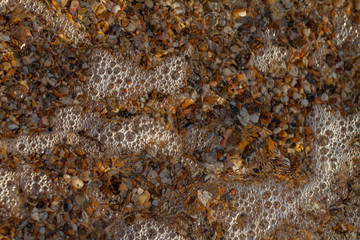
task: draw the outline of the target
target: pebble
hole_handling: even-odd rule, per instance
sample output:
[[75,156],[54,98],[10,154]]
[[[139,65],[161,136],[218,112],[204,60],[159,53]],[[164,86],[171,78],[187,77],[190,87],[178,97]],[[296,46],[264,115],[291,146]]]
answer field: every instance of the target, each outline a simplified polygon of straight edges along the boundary
[[10,37],[7,35],[3,33],[0,33],[0,41],[6,42],[10,40]]
[[237,53],[241,50],[239,46],[238,45],[234,45],[230,47],[230,49],[233,53]]
[[296,91],[293,95],[293,99],[296,100],[300,99],[301,97]]
[[280,95],[281,93],[280,89],[277,88],[273,88],[273,93],[277,95]]
[[212,199],[212,194],[209,192],[205,190],[198,190],[197,195],[200,202],[202,203],[204,207],[206,207],[208,202]]
[[90,175],[91,173],[88,169],[87,171],[81,172],[80,175],[81,180],[86,181],[86,182],[90,180]]
[[328,94],[324,93],[323,93],[321,97],[321,101],[324,102],[328,101],[329,99]]
[[40,219],[39,213],[36,211],[37,212],[33,212],[31,215],[31,218],[35,221],[39,221]]
[[46,230],[45,227],[40,227],[39,232],[40,234],[44,234]]
[[47,59],[46,59],[43,65],[45,67],[50,67],[52,64],[51,60]]
[[127,31],[132,32],[134,32],[136,29],[136,25],[134,23],[130,22],[128,26],[126,27]]
[[166,168],[164,168],[160,173],[161,182],[164,184],[171,184],[172,178],[171,178],[169,170]]
[[79,8],[79,1],[77,0],[72,0],[71,4],[70,5],[70,9],[75,12],[77,12]]
[[229,26],[225,26],[223,30],[223,32],[230,35],[234,35],[235,33],[233,29]]
[[250,116],[250,121],[255,124],[256,123],[259,121],[260,113],[255,113],[251,115]]
[[60,202],[58,201],[53,201],[51,204],[51,209],[55,211],[57,211],[58,210],[60,206]]
[[279,103],[281,104],[276,105],[273,109],[273,110],[275,113],[279,113],[283,108],[283,104]]
[[60,4],[63,8],[64,7],[68,4],[69,0],[57,0]]
[[80,189],[84,186],[84,182],[78,177],[77,176],[73,176],[71,181],[72,185],[75,189]]
[[278,127],[274,129],[273,132],[274,134],[278,134],[283,130],[279,127]]
[[22,60],[24,64],[24,65],[28,65],[32,63],[33,61],[33,59],[31,55],[26,55],[28,56],[24,56],[23,55]]
[[157,177],[158,175],[158,174],[155,170],[151,169],[147,175],[147,176],[149,179],[153,179]]
[[6,71],[6,72],[10,70],[12,66],[11,65],[9,62],[4,62],[2,65],[4,71]]
[[159,205],[159,201],[155,199],[155,200],[152,201],[152,205],[154,206],[158,206]]
[[224,76],[232,76],[233,74],[234,73],[230,70],[232,69],[226,68],[222,70],[224,71],[223,72]]
[[77,204],[77,205],[82,206],[85,202],[86,199],[83,197],[79,195],[77,195],[75,196],[75,200]]
[[144,207],[149,207],[150,205],[150,194],[147,190],[143,191],[140,195],[138,192],[138,190],[134,193],[131,199],[133,203],[137,206]]
[[238,118],[243,126],[247,126],[250,120],[250,116],[246,108],[244,107],[242,107],[240,113],[238,114]]
[[153,1],[151,0],[146,0],[145,2],[145,6],[149,8],[152,8],[153,6]]
[[217,153],[216,151],[212,151],[208,153],[205,153],[203,157],[206,163],[212,164],[216,162],[217,160]]
[[138,188],[137,190],[137,194],[141,195],[144,191],[142,188]]
[[311,93],[311,85],[308,81],[304,81],[303,84],[304,91],[307,93]]
[[301,104],[303,107],[307,107],[309,105],[309,101],[307,99],[303,99],[301,100]]
[[64,174],[63,177],[65,182],[68,184],[71,182],[71,176],[67,174]]
[[19,126],[15,124],[10,124],[8,127],[9,130],[14,130],[19,128]]
[[[69,87],[65,86],[61,85],[63,86],[60,86],[56,87],[56,89],[57,93],[61,95],[60,97],[63,96],[65,96],[69,94],[70,92],[70,91]],[[55,94],[56,96],[56,93]]]

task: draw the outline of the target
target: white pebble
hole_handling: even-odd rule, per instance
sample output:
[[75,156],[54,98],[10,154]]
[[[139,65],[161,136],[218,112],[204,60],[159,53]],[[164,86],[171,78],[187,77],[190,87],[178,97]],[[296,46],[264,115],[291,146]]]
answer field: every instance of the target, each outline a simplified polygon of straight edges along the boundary
[[202,206],[206,207],[208,202],[212,197],[211,193],[207,192],[209,191],[203,190],[199,190],[197,196],[198,194],[198,196],[199,201],[204,205]]
[[75,176],[73,177],[72,178],[72,186],[76,189],[81,189],[84,185],[84,183],[79,177]]

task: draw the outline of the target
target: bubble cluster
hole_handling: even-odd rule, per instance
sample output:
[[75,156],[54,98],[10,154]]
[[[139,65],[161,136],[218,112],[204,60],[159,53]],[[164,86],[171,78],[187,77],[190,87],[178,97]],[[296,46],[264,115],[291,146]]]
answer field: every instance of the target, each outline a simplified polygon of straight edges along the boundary
[[2,168],[0,170],[0,202],[1,208],[0,217],[1,219],[5,219],[11,216],[12,215],[16,216],[20,216],[21,211],[20,213],[21,202],[17,194],[18,188],[18,180],[19,176],[17,172],[10,171]]
[[351,42],[355,43],[355,46],[360,47],[360,34],[359,27],[351,21],[344,11],[340,10],[335,10],[335,12],[333,18],[333,23],[335,30],[335,32],[334,41],[337,46],[340,47],[349,39],[351,39]]
[[27,135],[21,135],[11,139],[2,139],[1,141],[4,146],[11,152],[18,152],[25,156],[34,153],[43,154],[47,149],[51,149],[61,141],[64,136],[64,132],[44,132],[39,134]]
[[330,53],[331,52],[330,50],[324,41],[321,41],[318,45],[318,49],[312,53],[311,57],[312,63],[312,65],[320,71],[324,76],[328,76],[331,71],[329,66],[326,62],[326,55]]
[[44,198],[51,199],[57,195],[56,184],[51,180],[49,176],[42,172],[38,172],[34,170],[28,165],[21,165],[15,170],[10,170],[3,168],[0,169],[0,202],[1,208],[0,215],[2,220],[13,216],[20,217],[24,217],[26,213],[23,208],[25,203],[25,201],[30,195],[33,199],[37,199]]
[[85,31],[81,30],[81,26],[76,23],[70,19],[68,15],[58,12],[49,6],[43,1],[35,0],[16,0],[12,1],[3,1],[0,4],[0,8],[7,5],[11,4],[11,6],[23,8],[24,9],[30,11],[37,16],[44,20],[51,30],[59,34],[63,38],[76,44],[81,42],[85,43],[89,43],[88,35]]
[[121,222],[116,225],[113,230],[114,231],[113,235],[113,239],[145,239],[143,240],[152,239],[157,240],[170,239],[179,240],[186,239],[177,233],[167,225],[158,221],[155,221],[151,219],[138,219],[133,223],[127,226],[125,223]]
[[299,209],[299,199],[302,195],[300,191],[294,189],[289,185],[274,179],[270,179],[257,184],[235,183],[229,184],[229,189],[235,190],[236,194],[233,200],[234,208],[229,211],[217,211],[216,216],[217,219],[224,219],[224,229],[228,229],[225,233],[225,239],[260,239],[263,237],[269,236],[286,221],[290,224],[297,224],[299,220],[297,217]]
[[270,71],[274,76],[282,76],[286,71],[286,64],[287,52],[286,48],[281,47],[272,45],[268,46],[265,46],[258,49],[256,53],[252,53],[252,55],[250,59],[249,64],[253,66],[261,72],[266,73]]
[[360,114],[355,114],[345,118],[341,116],[340,112],[333,113],[330,108],[318,106],[314,106],[313,110],[308,118],[308,122],[315,135],[315,143],[311,165],[315,172],[311,183],[308,184],[305,190],[310,197],[314,197],[328,206],[336,203],[344,197],[346,193],[346,186],[342,187],[341,181],[346,181],[353,173],[354,167],[353,162],[358,152],[356,148],[351,146],[351,141],[359,135],[359,126]]
[[140,115],[142,116],[137,116],[130,119],[125,119],[120,123],[101,121],[97,118],[93,118],[92,123],[88,126],[92,126],[86,130],[87,135],[99,141],[106,147],[116,152],[123,151],[138,153],[145,150],[152,151],[157,154],[168,156],[179,155],[182,151],[183,145],[179,136],[173,130],[166,130],[165,126],[146,115]]
[[154,90],[161,93],[166,94],[177,93],[181,88],[185,86],[185,78],[187,63],[185,57],[189,55],[191,51],[189,47],[182,55],[166,59],[163,63],[156,67],[156,69],[147,71],[142,69],[133,62],[114,56],[106,50],[102,49],[97,49],[93,50],[89,63],[90,67],[89,76],[89,82],[87,86],[89,96],[94,100],[102,99],[106,97],[110,97],[121,100],[126,100],[132,97],[142,96]]
[[[226,239],[259,239],[270,236],[284,224],[296,226],[301,229],[309,230],[316,226],[314,222],[306,218],[307,214],[315,211],[319,215],[341,201],[346,197],[346,184],[340,184],[347,181],[353,174],[353,161],[358,153],[355,148],[351,146],[351,140],[359,134],[359,114],[343,118],[339,112],[333,113],[329,108],[319,105],[314,107],[313,111],[308,118],[308,122],[315,135],[315,143],[311,166],[314,171],[307,183],[296,187],[276,179],[267,179],[250,183],[239,182],[229,183],[227,187],[232,193],[232,208],[228,211],[217,210],[216,217],[222,221],[224,226]],[[357,224],[350,216],[349,222]]]
[[21,172],[19,181],[22,191],[29,195],[34,195],[40,197],[53,198],[56,194],[56,189],[52,179],[47,175],[41,172],[34,171],[30,166],[25,165],[20,168]]
[[[136,116],[122,121],[108,121],[92,113],[84,113],[81,108],[76,106],[59,109],[56,114],[56,118],[52,132],[45,132],[32,135],[23,135],[10,139],[2,139],[1,143],[6,146],[8,150],[19,153],[24,156],[34,153],[41,154],[66,140],[66,142],[76,145],[82,144],[91,153],[96,153],[98,149],[94,141],[100,142],[102,146],[114,153],[122,153],[126,152],[139,153],[145,150],[155,155],[159,154],[165,156],[179,156],[184,152],[191,152],[201,149],[209,144],[209,140],[205,132],[195,127],[190,130],[183,138],[177,134],[174,130],[167,129],[165,125],[147,115]],[[83,132],[83,137],[73,135],[80,132]]]

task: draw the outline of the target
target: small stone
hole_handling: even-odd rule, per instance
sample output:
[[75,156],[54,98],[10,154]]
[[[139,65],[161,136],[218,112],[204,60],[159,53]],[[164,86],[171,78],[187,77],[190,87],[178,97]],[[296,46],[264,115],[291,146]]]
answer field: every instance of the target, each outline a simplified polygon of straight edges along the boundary
[[275,134],[277,134],[281,132],[283,130],[279,127],[278,127],[274,129],[273,132]]
[[56,87],[55,92],[54,90],[54,94],[58,97],[60,97],[68,95],[70,93],[70,89],[66,86],[62,86],[64,85]]
[[240,51],[240,47],[238,45],[235,45],[231,46],[230,50],[234,53],[238,53]]
[[19,128],[19,126],[15,124],[10,124],[8,127],[9,130],[14,130]]
[[243,126],[247,126],[250,120],[250,116],[246,108],[244,107],[243,106],[239,114],[238,113],[238,117],[240,121]]
[[73,176],[71,181],[72,185],[75,189],[81,189],[84,185],[84,183],[79,177],[75,176]]
[[355,4],[354,4],[357,11],[360,11],[360,0],[355,0]]
[[46,59],[43,65],[45,67],[50,67],[52,64],[51,60],[47,59]]
[[203,157],[206,163],[212,164],[216,163],[217,159],[217,153],[216,151],[212,151],[208,153],[205,153]]
[[260,113],[255,113],[251,115],[250,116],[250,121],[253,123],[257,123],[259,120]]
[[58,210],[60,206],[60,202],[58,201],[53,201],[51,204],[51,209],[55,211],[57,211]]
[[281,94],[281,93],[280,89],[276,88],[273,88],[273,90],[274,94],[278,94],[277,95]]
[[32,213],[31,218],[35,221],[39,221],[40,219],[39,214],[36,210],[36,212]]
[[10,70],[11,68],[11,64],[8,62],[4,62],[2,65],[4,71],[6,71],[6,72]]
[[13,28],[11,32],[11,34],[13,37],[21,42],[21,44],[24,44],[28,45],[32,42],[33,38],[32,34],[31,33],[29,28],[23,25],[18,25],[18,26]]
[[308,81],[304,81],[303,84],[304,91],[307,93],[311,93],[311,86],[309,82]]
[[171,179],[169,170],[166,168],[164,168],[160,173],[161,182],[165,184],[171,184]]
[[301,97],[296,91],[293,95],[293,99],[296,100],[300,99]]
[[301,104],[303,107],[307,107],[309,103],[310,102],[306,99],[302,99],[304,100],[301,100]]
[[147,176],[149,179],[153,179],[157,177],[158,175],[158,173],[154,170],[150,170]]
[[233,74],[234,73],[230,70],[232,69],[226,68],[222,70],[224,71],[223,72],[224,76],[232,76]]
[[6,42],[10,40],[10,37],[8,35],[1,33],[0,34],[0,41]]
[[151,0],[146,0],[145,2],[145,6],[149,8],[152,8],[153,6],[153,1]]
[[81,172],[80,175],[81,180],[85,181],[89,181],[90,179],[90,175],[91,173],[88,169],[87,171]]
[[334,80],[333,78],[328,78],[325,80],[325,84],[328,86],[333,84]]
[[63,7],[64,7],[68,4],[69,0],[58,0],[58,1],[62,8]]
[[137,190],[137,194],[141,195],[144,191],[142,188],[138,188]]
[[150,197],[150,193],[146,190],[141,193],[143,194],[138,194],[137,192],[133,195],[131,200],[132,200],[135,205],[142,207],[149,207],[150,205],[150,201],[149,203]]
[[122,8],[118,5],[114,5],[111,10],[111,12],[115,13],[116,15],[121,9]]
[[273,109],[273,110],[275,113],[279,113],[283,108],[283,104],[280,104],[276,105]]
[[24,64],[24,65],[28,65],[32,63],[33,61],[33,57],[32,59],[31,55],[26,55],[28,56],[24,56],[23,55],[22,60]]
[[68,185],[71,181],[71,176],[67,174],[65,174],[66,175],[63,175],[64,180]]
[[39,232],[40,234],[44,234],[46,230],[45,227],[40,227]]
[[155,199],[155,200],[152,201],[152,205],[154,206],[158,206],[159,205],[159,201]]
[[209,192],[205,190],[199,190],[197,193],[199,201],[203,204],[204,208],[205,206],[206,208],[208,201],[212,199],[212,194]]
[[282,3],[286,9],[290,9],[292,6],[292,2],[289,0],[281,0]]
[[329,98],[327,94],[325,92],[323,95],[322,93],[321,100],[323,102],[329,101],[328,100]]
[[77,195],[75,196],[75,200],[77,204],[77,205],[82,206],[85,202],[86,199],[83,197],[79,195]]
[[223,30],[223,32],[230,35],[234,35],[235,33],[233,29],[229,26],[226,26]]
[[77,12],[79,8],[79,1],[77,0],[73,0],[70,5],[70,9],[75,12]]
[[136,25],[134,23],[130,22],[126,29],[128,30],[126,31],[133,32],[136,30]]

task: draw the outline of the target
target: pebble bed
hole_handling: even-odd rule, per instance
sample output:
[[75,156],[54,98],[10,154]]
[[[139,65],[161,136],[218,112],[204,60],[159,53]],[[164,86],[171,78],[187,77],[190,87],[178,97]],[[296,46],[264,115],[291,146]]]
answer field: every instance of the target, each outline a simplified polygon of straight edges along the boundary
[[276,239],[360,239],[360,114],[360,0],[256,0],[252,1],[96,0],[0,0],[0,239]]

